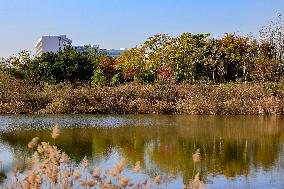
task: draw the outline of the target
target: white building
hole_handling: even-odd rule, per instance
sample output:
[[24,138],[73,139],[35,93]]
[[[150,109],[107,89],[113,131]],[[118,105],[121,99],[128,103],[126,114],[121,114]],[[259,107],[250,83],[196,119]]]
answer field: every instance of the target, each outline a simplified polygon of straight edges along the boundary
[[52,52],[54,53],[58,52],[62,50],[64,50],[65,47],[70,46],[71,46],[72,42],[72,40],[67,38],[66,35],[61,35],[59,36],[42,36],[36,44],[35,46],[36,50],[36,56],[40,56],[44,53],[48,52]]
[[48,52],[52,52],[55,53],[65,49],[63,48],[67,47],[71,47],[78,52],[82,53],[86,51],[86,50],[90,48],[106,54],[113,58],[115,58],[119,56],[128,49],[124,48],[116,49],[100,49],[98,45],[88,45],[72,46],[72,40],[67,38],[66,35],[53,36],[47,35],[46,36],[42,36],[36,44],[35,46],[36,50],[36,56],[40,56],[44,53]]

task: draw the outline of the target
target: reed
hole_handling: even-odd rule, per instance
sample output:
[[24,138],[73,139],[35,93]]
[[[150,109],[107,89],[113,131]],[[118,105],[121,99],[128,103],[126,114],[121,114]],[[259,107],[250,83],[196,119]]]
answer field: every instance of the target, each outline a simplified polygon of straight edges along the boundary
[[[29,148],[34,151],[32,157],[27,160],[24,167],[20,168],[19,164],[15,162],[15,166],[13,170],[13,174],[7,178],[2,176],[1,179],[4,180],[0,187],[9,189],[14,188],[31,189],[50,188],[59,189],[88,188],[118,189],[121,188],[136,188],[143,189],[158,188],[167,186],[167,183],[177,178],[173,174],[166,177],[158,175],[152,179],[150,177],[141,182],[136,183],[126,176],[125,172],[132,169],[127,169],[125,160],[123,159],[118,162],[111,170],[103,170],[98,167],[92,167],[87,157],[85,156],[80,164],[75,164],[71,162],[70,157],[55,146],[45,142],[39,142],[39,138],[35,137],[28,145]],[[198,172],[195,177],[189,185],[183,187],[186,189],[205,189],[205,185],[200,180]],[[135,166],[133,167],[132,174],[137,174],[138,172],[142,172],[140,162],[136,162]],[[60,130],[58,126],[57,126],[52,129],[52,134],[57,133],[55,138],[59,137]]]
[[[131,83],[114,87],[101,87],[93,88],[85,87],[75,88],[70,85],[42,86],[41,87],[35,86],[19,81],[7,78],[1,80],[6,80],[0,83],[0,114],[100,114],[176,114],[199,115],[284,115],[284,87],[282,83],[245,83],[207,84],[179,84],[167,82],[163,83],[144,84],[138,83]],[[56,137],[56,133],[53,133],[53,137]]]

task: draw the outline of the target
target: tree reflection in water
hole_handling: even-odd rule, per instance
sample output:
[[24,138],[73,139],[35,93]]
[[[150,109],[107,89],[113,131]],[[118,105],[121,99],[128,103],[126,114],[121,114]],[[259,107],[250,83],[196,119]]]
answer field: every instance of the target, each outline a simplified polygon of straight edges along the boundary
[[[128,163],[133,165],[136,161],[141,161],[141,166],[146,173],[151,174],[155,171],[161,173],[171,173],[177,175],[182,175],[184,181],[186,182],[193,178],[194,174],[199,171],[204,180],[209,175],[223,175],[227,177],[234,177],[242,175],[249,175],[252,168],[262,167],[265,170],[270,170],[274,166],[280,166],[278,161],[282,144],[284,141],[284,123],[281,118],[273,117],[248,117],[244,116],[236,117],[231,116],[227,117],[213,116],[152,116],[148,117],[144,118],[155,120],[155,124],[147,126],[133,125],[127,125],[120,127],[107,128],[103,127],[72,129],[63,129],[61,136],[57,141],[57,145],[68,154],[76,161],[80,160],[86,155],[93,158],[97,162],[101,161],[110,157],[113,151],[119,152],[120,155],[125,158]],[[2,139],[13,147],[22,150],[15,150],[17,156],[23,156],[26,152],[26,145],[33,137],[38,136],[42,140],[52,142],[50,130],[44,130],[40,131],[15,131],[1,134]],[[201,157],[201,162],[195,165],[192,159],[192,154],[200,147]],[[126,118],[131,120],[131,115]],[[144,119],[140,115],[139,120]]]

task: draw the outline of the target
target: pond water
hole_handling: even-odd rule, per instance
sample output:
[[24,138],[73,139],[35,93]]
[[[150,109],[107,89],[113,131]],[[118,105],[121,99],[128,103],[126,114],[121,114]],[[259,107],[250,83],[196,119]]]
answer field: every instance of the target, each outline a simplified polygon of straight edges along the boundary
[[[91,115],[69,116],[63,115],[41,116],[0,116],[0,161],[3,165],[5,174],[11,173],[13,159],[26,157],[29,153],[27,143],[33,138],[37,136],[43,141],[53,141],[50,134],[50,128],[57,124],[62,130],[61,135],[56,141],[57,146],[68,154],[74,162],[79,162],[86,155],[95,165],[106,168],[111,167],[123,157],[129,165],[134,165],[137,160],[141,162],[142,174],[151,176],[167,174],[174,174],[178,177],[166,186],[170,188],[181,188],[192,180],[196,171],[200,172],[201,180],[206,183],[207,189],[220,188],[242,189],[247,188],[284,188],[284,118],[279,117],[237,116],[189,116],[159,115]],[[198,165],[193,164],[192,154],[200,147],[201,161]]]

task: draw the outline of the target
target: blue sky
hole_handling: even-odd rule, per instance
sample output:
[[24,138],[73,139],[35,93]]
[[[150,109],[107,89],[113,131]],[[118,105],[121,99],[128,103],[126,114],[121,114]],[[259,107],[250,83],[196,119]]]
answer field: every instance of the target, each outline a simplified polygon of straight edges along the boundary
[[216,36],[221,36],[226,32],[238,32],[242,34],[247,34],[251,32],[256,35],[261,27],[266,24],[269,20],[275,20],[279,12],[284,14],[284,0],[0,0],[0,57],[6,57],[11,54],[16,53],[23,49],[34,51],[34,44],[41,35],[49,35],[65,34],[72,39],[74,45],[89,44],[98,44],[103,48],[116,48],[125,47],[129,48],[140,44],[148,37],[154,34],[161,33],[165,33],[176,36],[184,32],[190,32],[194,33],[203,32],[209,32]]

